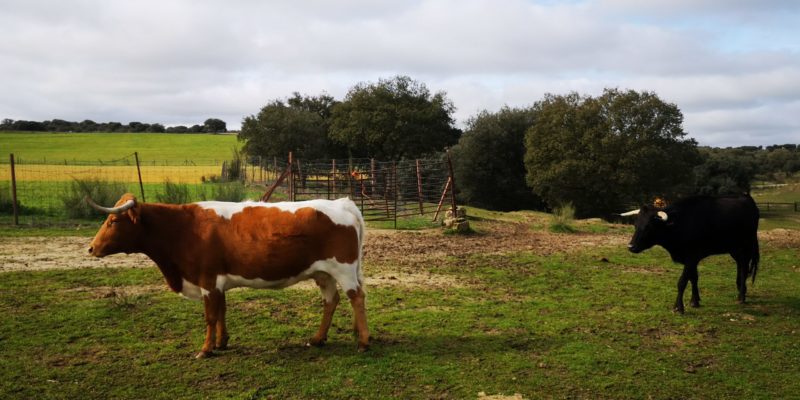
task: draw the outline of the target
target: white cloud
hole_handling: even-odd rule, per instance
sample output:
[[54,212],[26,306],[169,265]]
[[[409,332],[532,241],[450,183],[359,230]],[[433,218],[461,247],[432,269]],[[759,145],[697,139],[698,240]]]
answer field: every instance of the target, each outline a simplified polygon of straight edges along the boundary
[[231,128],[272,99],[286,97],[295,91],[311,94],[326,92],[341,99],[353,84],[403,74],[425,82],[432,91],[445,90],[458,109],[457,116],[461,123],[481,109],[495,110],[504,105],[526,106],[540,99],[545,92],[599,94],[605,86],[654,91],[684,110],[686,130],[703,144],[726,145],[751,140],[753,145],[799,141],[797,104],[800,91],[800,47],[796,25],[800,4],[792,1],[751,2],[742,0],[666,1],[602,0],[561,3],[515,0],[323,1],[156,1],[122,2],[91,0],[65,2],[36,0],[24,2],[1,1],[0,23],[9,34],[0,45],[0,117],[40,120],[58,118],[197,124],[212,116],[226,120]]

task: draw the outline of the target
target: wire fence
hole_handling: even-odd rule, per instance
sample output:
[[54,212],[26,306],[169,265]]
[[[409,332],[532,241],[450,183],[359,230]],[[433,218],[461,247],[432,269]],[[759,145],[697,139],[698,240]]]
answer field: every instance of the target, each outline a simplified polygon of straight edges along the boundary
[[390,221],[413,216],[434,217],[440,208],[449,207],[454,198],[446,195],[452,183],[446,158],[389,162],[361,159],[313,161],[291,160],[291,170],[288,160],[257,158],[234,160],[206,160],[162,161],[142,159],[136,152],[119,158],[91,161],[61,160],[31,160],[11,157],[0,161],[0,224],[65,225],[95,222],[103,218],[84,205],[83,199],[88,193],[96,202],[111,205],[124,193],[131,192],[144,201],[179,203],[207,200],[239,201],[246,198],[273,201],[350,197],[358,204],[367,221]]
[[442,208],[444,203],[449,206],[452,200],[445,195],[450,175],[446,159],[403,160],[392,162],[377,161],[373,159],[347,159],[343,160],[316,161],[304,162],[297,159],[293,164],[290,182],[287,186],[293,200],[349,197],[358,204],[366,221],[395,221],[399,218],[416,216],[435,215],[437,210]]

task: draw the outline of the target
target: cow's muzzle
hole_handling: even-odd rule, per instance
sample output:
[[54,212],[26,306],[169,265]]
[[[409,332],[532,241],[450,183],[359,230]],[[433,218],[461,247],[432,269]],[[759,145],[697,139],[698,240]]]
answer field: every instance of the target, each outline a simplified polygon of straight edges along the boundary
[[633,244],[629,244],[628,246],[628,250],[632,253],[637,254],[641,252],[642,251],[641,248],[640,248]]

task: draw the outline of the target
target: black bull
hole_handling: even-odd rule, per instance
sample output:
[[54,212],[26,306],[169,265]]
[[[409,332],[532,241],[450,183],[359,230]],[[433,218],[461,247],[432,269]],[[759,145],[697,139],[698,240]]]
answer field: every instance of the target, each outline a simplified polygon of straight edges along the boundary
[[757,233],[759,218],[759,211],[753,199],[748,195],[718,197],[700,196],[686,198],[664,208],[645,206],[636,211],[621,215],[638,215],[635,224],[635,232],[628,247],[631,252],[638,253],[658,244],[668,251],[673,261],[683,264],[684,268],[677,285],[678,292],[673,311],[680,313],[684,312],[683,294],[688,282],[692,283],[691,307],[699,307],[700,303],[698,284],[698,263],[707,256],[719,254],[730,254],[737,264],[737,276],[738,302],[744,303],[746,294],[746,279],[751,276],[754,283],[760,257]]

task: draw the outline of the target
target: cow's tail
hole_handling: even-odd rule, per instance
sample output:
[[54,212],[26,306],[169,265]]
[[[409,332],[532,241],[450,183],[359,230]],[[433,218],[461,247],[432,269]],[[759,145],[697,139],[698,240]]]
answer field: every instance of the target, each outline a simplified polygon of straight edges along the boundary
[[752,276],[751,284],[754,284],[756,276],[758,269],[760,258],[760,254],[758,241],[757,238],[754,242],[753,256],[752,254],[748,274]]
[[358,237],[358,260],[356,261],[357,275],[359,284],[364,291],[363,260],[363,247],[366,230],[365,222],[362,214],[360,210],[354,202],[348,198],[345,206],[348,212],[350,212],[356,219],[356,229]]

